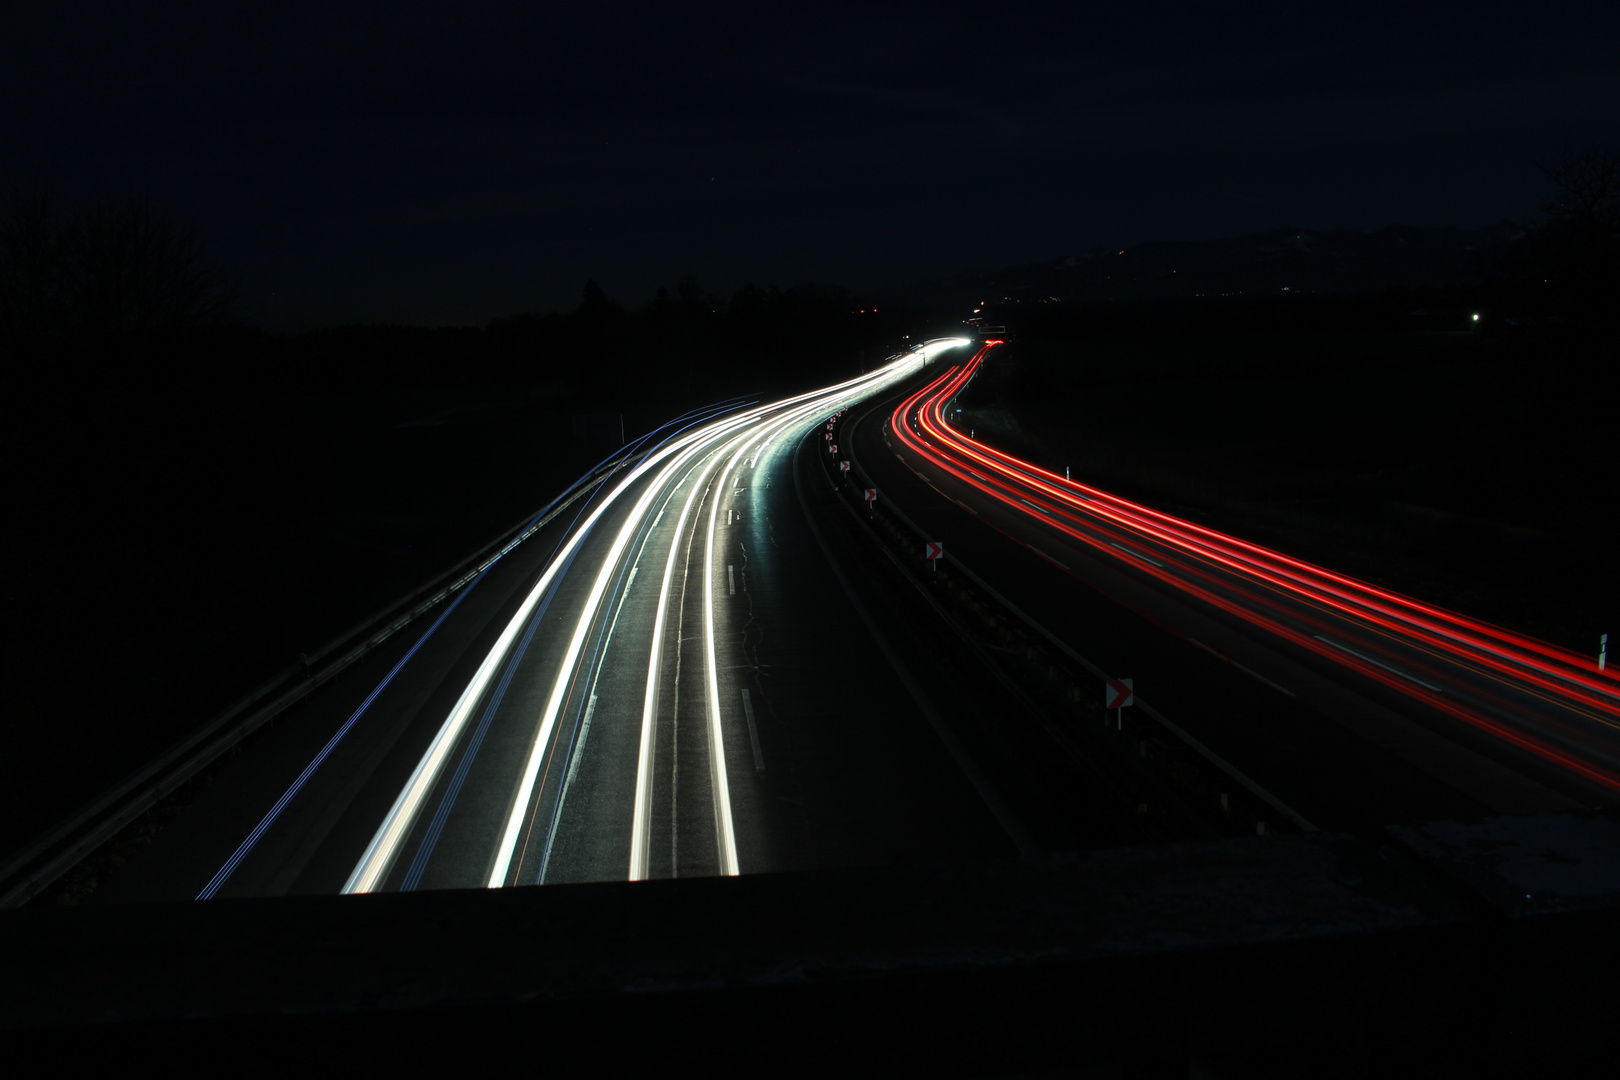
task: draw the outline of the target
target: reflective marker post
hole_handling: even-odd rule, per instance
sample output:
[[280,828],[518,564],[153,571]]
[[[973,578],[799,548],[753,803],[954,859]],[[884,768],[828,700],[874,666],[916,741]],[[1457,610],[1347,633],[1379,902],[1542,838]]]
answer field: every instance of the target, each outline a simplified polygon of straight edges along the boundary
[[1134,704],[1134,679],[1108,679],[1105,686],[1105,708],[1117,710],[1117,730],[1123,731],[1123,708]]
[[1600,672],[1604,671],[1606,667],[1606,658],[1607,646],[1609,635],[1605,633],[1600,636],[1600,649],[1597,667]]

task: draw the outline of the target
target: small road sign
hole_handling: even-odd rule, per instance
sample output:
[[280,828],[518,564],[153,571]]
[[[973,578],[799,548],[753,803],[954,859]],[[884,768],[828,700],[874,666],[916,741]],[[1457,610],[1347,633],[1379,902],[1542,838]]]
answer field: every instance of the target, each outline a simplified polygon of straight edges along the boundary
[[864,501],[871,503],[875,503],[877,496],[877,489],[873,488],[864,489]]
[[833,454],[837,454],[838,448],[837,444],[829,444],[829,453]]
[[925,558],[930,561],[941,559],[943,552],[943,542],[931,541],[925,543]]
[[850,462],[846,460],[839,462],[840,472],[849,472],[851,468]]
[[1112,679],[1107,681],[1105,692],[1106,708],[1111,709],[1119,709],[1132,705],[1134,701],[1133,679]]

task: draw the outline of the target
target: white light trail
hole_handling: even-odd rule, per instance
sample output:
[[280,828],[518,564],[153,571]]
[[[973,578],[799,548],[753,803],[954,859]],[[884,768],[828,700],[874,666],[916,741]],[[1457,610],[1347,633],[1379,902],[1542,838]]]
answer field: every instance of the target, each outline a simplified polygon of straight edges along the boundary
[[528,757],[512,810],[487,882],[489,887],[500,887],[505,884],[528,813],[528,809],[556,720],[565,699],[585,639],[620,559],[650,507],[663,493],[670,477],[701,451],[700,445],[686,447],[649,485],[638,500],[601,563],[601,567],[570,640]]
[[683,452],[696,436],[674,442],[647,458],[611,489],[550,563],[465,688],[344,885],[343,894],[375,891],[389,870],[400,845],[414,823],[443,766],[477,704],[524,624],[563,566],[603,514],[634,481],[672,455]]
[[659,686],[665,622],[676,560],[681,549],[678,541],[683,532],[690,512],[703,492],[714,465],[719,459],[718,454],[694,482],[676,525],[656,608],[645,693],[635,795],[633,807],[629,880],[645,880],[649,874],[652,767],[652,754],[659,698]]
[[[488,883],[492,888],[505,884],[538,776],[588,628],[599,608],[615,567],[649,509],[677,473],[706,451],[766,417],[781,421],[764,426],[776,431],[802,416],[842,401],[856,400],[912,373],[934,352],[967,343],[967,339],[945,339],[897,357],[885,367],[831,387],[732,414],[669,442],[646,458],[611,488],[553,559],[488,654],[446,718],[343,887],[343,893],[372,892],[381,885],[467,723],[523,625],[556,576],[603,515],[631,485],[654,469],[661,469],[636,504],[612,544],[581,614],[539,725]],[[648,726],[656,716],[656,664],[666,611],[669,575],[668,570],[655,625],[654,659],[649,666],[649,702],[644,709],[643,743],[651,742]],[[638,775],[635,821],[645,822],[650,783]],[[633,835],[631,877],[646,873],[646,838],[642,830],[639,865]]]
[[[726,485],[722,483],[716,490],[716,496],[712,502],[707,531],[704,582],[704,630],[710,772],[721,876],[735,876],[740,873],[725,760],[714,630],[714,591],[718,568],[714,550],[718,511]],[[779,421],[760,425],[762,430],[750,440],[735,440],[742,443],[726,465],[724,477],[729,480],[748,453],[769,437],[789,425],[825,411],[826,406],[818,402],[794,411]]]

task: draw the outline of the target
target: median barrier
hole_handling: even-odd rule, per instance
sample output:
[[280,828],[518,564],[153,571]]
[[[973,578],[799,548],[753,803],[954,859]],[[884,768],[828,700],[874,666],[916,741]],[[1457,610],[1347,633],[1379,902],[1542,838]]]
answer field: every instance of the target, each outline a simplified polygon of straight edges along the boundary
[[[1102,734],[1115,728],[1115,714],[1102,708],[1101,692],[1108,676],[984,581],[949,550],[939,561],[941,573],[920,573],[918,551],[931,537],[889,498],[868,506],[867,514],[853,514],[859,491],[878,485],[860,462],[853,432],[842,432],[842,426],[860,421],[864,413],[838,418],[835,434],[848,453],[852,469],[845,473],[829,463],[822,468],[833,492],[916,590],[925,596],[948,625],[977,648],[990,670],[1003,674],[1010,695],[1022,701],[1072,754],[1113,756],[1115,765],[1149,793],[1149,804],[1168,807],[1178,816],[1198,823],[1190,835],[1250,834],[1259,812],[1246,809],[1251,804],[1267,808],[1276,829],[1314,831],[1315,826],[1264,790],[1138,697],[1129,727],[1147,723],[1166,751],[1151,756]],[[1199,773],[1205,785],[1242,788],[1248,797],[1225,814],[1217,814],[1201,802],[1189,805],[1176,792],[1187,785],[1169,775],[1172,761]],[[1101,726],[1069,720],[1077,713],[1101,719]],[[887,419],[881,437],[892,452]],[[1044,707],[1031,700],[1031,694],[1048,701]],[[1082,752],[1075,739],[1089,747]],[[1090,681],[1093,691],[1081,690]]]

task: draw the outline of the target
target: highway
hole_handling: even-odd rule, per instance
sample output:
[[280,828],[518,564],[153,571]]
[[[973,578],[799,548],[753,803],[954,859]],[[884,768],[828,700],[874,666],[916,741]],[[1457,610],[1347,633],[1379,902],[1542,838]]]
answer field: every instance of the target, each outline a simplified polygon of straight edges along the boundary
[[[947,340],[904,354],[858,379],[784,401],[720,409],[678,420],[645,439],[626,468],[559,519],[501,556],[433,615],[384,644],[361,671],[277,722],[275,730],[226,768],[189,810],[95,894],[96,902],[402,890],[679,877],[999,856],[1074,843],[1028,800],[1016,771],[963,744],[958,718],[995,708],[971,673],[942,671],[808,509],[801,472],[823,445],[813,437],[834,414],[913,380],[930,356],[965,344]],[[1102,822],[1099,834],[1120,843],[1139,838],[1129,823]]]
[[1613,803],[1620,794],[1620,683],[1582,656],[1373,586],[1126,500],[1005,453],[951,423],[955,400],[1000,343],[990,338],[971,356],[861,417],[845,436],[863,472],[954,558],[997,587],[1103,674],[1134,677],[1137,691],[1316,825],[1347,827],[1383,821],[1529,812]]
[[834,464],[845,459],[895,509],[1095,676],[1133,677],[1144,709],[1255,796],[1265,815],[1296,828],[1372,829],[1386,823],[1566,809],[1615,801],[1614,685],[1554,650],[1172,518],[1019,460],[957,431],[947,420],[952,402],[995,346],[951,338],[905,352],[860,378],[779,402],[725,403],[678,418],[623,452],[623,466],[546,525],[529,530],[447,599],[219,767],[183,812],[93,893],[90,902],[378,892],[704,876],[971,859],[1209,835],[1213,824],[1167,825],[1138,804],[1164,800],[1071,739],[1029,735],[1028,706],[880,552],[875,534],[833,494]]

